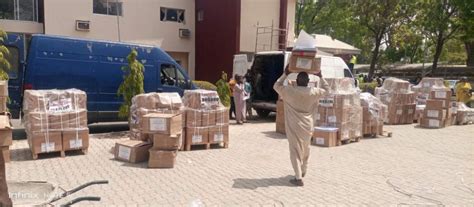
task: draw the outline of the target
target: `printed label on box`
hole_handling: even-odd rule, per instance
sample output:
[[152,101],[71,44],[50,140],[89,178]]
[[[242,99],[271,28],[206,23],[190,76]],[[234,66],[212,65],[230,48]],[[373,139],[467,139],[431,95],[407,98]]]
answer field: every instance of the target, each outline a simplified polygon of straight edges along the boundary
[[332,123],[336,123],[337,121],[337,120],[336,116],[328,116],[328,122]]
[[202,135],[193,135],[192,138],[192,143],[199,143],[203,142],[203,138]]
[[320,137],[317,137],[316,140],[316,144],[319,145],[325,145],[325,139]]
[[436,92],[435,93],[435,98],[446,98],[447,94],[447,92],[443,91],[438,91]]
[[219,142],[225,141],[224,140],[224,134],[222,133],[218,133],[220,134],[214,134],[214,141]]
[[440,127],[440,121],[439,120],[431,119],[429,121],[429,127]]
[[312,61],[314,60],[307,58],[297,58],[296,65],[297,68],[305,69],[310,70],[312,67]]
[[427,113],[427,117],[432,118],[438,118],[439,116],[439,111],[437,110],[428,110]]
[[123,146],[119,146],[118,153],[118,157],[126,160],[130,160],[131,152],[131,148]]
[[166,131],[167,127],[166,119],[164,118],[150,118],[150,131]]
[[319,101],[319,105],[323,107],[333,107],[334,103],[334,98],[321,98]]
[[82,139],[72,139],[74,140],[70,140],[69,145],[70,148],[82,148],[83,144],[82,143]]
[[53,142],[49,142],[47,143],[41,143],[41,152],[48,152],[55,151],[55,143]]
[[402,110],[400,109],[396,111],[397,116],[398,115],[402,115]]
[[220,100],[218,96],[201,96],[201,104],[205,104],[204,105],[208,104],[215,105],[219,103],[219,99]]
[[70,98],[67,98],[56,101],[50,101],[47,107],[48,112],[57,113],[73,111],[72,99]]

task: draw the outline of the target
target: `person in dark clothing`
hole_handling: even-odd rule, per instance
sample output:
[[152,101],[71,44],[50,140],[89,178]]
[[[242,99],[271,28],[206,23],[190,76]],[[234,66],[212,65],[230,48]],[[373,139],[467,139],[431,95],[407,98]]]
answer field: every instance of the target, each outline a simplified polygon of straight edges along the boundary
[[412,80],[413,84],[417,85],[421,82],[422,78],[422,75],[418,73],[414,80],[413,81]]

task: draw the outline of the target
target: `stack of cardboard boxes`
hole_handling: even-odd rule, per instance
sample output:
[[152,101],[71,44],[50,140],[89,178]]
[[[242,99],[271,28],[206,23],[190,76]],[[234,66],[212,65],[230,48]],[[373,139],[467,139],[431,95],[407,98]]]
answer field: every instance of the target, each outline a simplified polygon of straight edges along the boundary
[[223,144],[226,149],[229,143],[229,113],[228,109],[222,106],[217,92],[205,90],[186,90],[183,99],[185,110],[185,137],[184,135],[185,150],[191,150],[191,146],[196,145],[205,145],[208,150],[211,144]]
[[[329,143],[336,143],[339,145],[342,141],[349,140],[358,140],[362,135],[362,109],[360,101],[360,95],[357,89],[355,88],[353,79],[349,78],[329,78],[325,80],[328,82],[330,89],[327,95],[321,97],[319,101],[319,105],[316,113],[314,117],[314,121],[316,128],[314,129],[313,144],[321,146],[330,146]],[[328,140],[328,142],[322,142],[322,140]],[[324,128],[330,128],[330,130],[322,129]],[[337,127],[337,131],[333,129]],[[331,140],[336,137],[336,140]],[[321,139],[315,139],[317,138],[323,138]]]
[[70,89],[66,90],[26,90],[24,93],[24,123],[29,145],[33,155],[33,159],[37,159],[39,153],[60,152],[63,158],[66,151],[75,150],[81,150],[86,153],[89,146],[89,130],[87,124],[87,96],[85,92],[75,89]]
[[0,153],[2,153],[6,162],[10,162],[10,152],[9,148],[12,144],[12,127],[10,123],[10,119],[9,114],[7,111],[8,89],[8,82],[6,81],[0,81]]
[[384,82],[382,87],[377,87],[375,90],[375,96],[382,101],[383,104],[387,105],[388,109],[388,113],[387,118],[383,121],[387,124],[412,124],[413,122],[416,110],[416,105],[415,103],[416,95],[410,88],[410,82],[395,78],[387,78]]
[[456,119],[455,123],[459,125],[471,124],[474,123],[474,109],[470,108],[463,103],[461,102],[459,102],[455,105],[457,105],[456,112],[457,112]]
[[[428,128],[442,128],[451,125],[452,119],[452,108],[451,99],[452,93],[450,89],[443,84],[443,79],[427,78],[423,78],[419,85],[413,87],[417,91],[419,99],[418,98],[418,103],[422,104],[423,102],[426,103],[423,113],[420,118],[419,122],[421,127]],[[426,96],[425,94],[428,94],[428,99],[424,100]]]
[[174,167],[177,152],[182,145],[183,122],[182,107],[183,106],[181,98],[178,93],[149,93],[135,96],[132,100],[132,105],[130,109],[130,140],[125,140],[117,142],[115,148],[115,159],[133,163],[143,162],[148,160],[148,168],[170,168]]
[[284,107],[284,103],[280,98],[277,102],[277,107],[276,124],[276,131],[277,133],[286,134],[285,127],[285,122]]
[[388,109],[386,105],[381,102],[378,98],[369,93],[361,93],[360,97],[361,99],[361,104],[363,108],[363,134],[366,135],[371,135],[371,136],[383,134],[383,126],[385,118],[387,114]]

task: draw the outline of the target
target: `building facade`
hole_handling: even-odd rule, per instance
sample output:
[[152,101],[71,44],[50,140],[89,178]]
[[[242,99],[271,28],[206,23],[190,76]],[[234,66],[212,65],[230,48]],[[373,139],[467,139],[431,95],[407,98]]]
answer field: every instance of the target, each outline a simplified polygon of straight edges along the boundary
[[[277,50],[283,42],[294,39],[294,25],[296,0],[67,0],[1,0],[0,5],[0,27],[7,32],[24,34],[27,38],[32,34],[49,34],[103,40],[128,42],[158,46],[164,50],[186,69],[188,73],[192,78],[214,82],[219,78],[222,70],[232,75],[233,56],[240,53],[253,54],[256,50],[256,44],[268,45],[264,50]],[[272,26],[276,29],[284,29],[289,31],[284,38],[268,35],[260,35],[257,42],[257,26]]]

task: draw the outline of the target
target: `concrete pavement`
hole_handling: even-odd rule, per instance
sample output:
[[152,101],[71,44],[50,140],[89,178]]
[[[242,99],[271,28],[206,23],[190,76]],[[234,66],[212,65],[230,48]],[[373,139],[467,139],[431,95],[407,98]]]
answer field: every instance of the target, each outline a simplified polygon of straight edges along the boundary
[[230,129],[230,147],[226,149],[200,150],[178,153],[176,166],[172,169],[146,169],[146,163],[132,164],[115,161],[110,151],[116,141],[126,138],[126,133],[120,132],[91,135],[91,146],[87,155],[70,155],[65,158],[57,156],[48,156],[32,161],[26,140],[14,140],[12,162],[7,165],[7,179],[20,181],[33,180],[43,180],[56,183],[64,188],[69,189],[92,180],[109,180],[111,184],[90,187],[56,203],[60,204],[74,197],[87,195],[103,197],[101,202],[84,202],[80,205],[123,206],[243,206],[310,206],[314,205],[373,206],[417,205],[474,206],[474,125],[466,126],[454,126],[443,129],[422,129],[412,125],[391,126],[385,127],[394,133],[392,138],[363,139],[359,142],[332,148],[311,147],[311,155],[308,174],[304,180],[306,185],[301,188],[291,186],[289,182],[293,174],[289,158],[288,145],[285,136],[275,133],[275,122],[256,122],[241,126],[233,125]]

